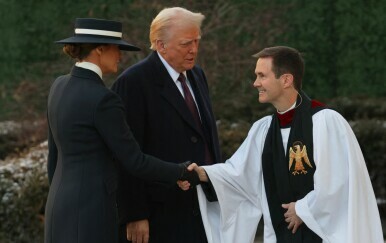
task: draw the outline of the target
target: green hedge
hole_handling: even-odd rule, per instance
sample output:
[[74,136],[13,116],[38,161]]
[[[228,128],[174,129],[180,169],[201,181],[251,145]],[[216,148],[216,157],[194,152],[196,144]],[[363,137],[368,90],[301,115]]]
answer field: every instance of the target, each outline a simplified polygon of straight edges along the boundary
[[[255,78],[254,71],[255,60],[250,56],[264,47],[275,45],[287,45],[295,47],[305,54],[306,68],[304,87],[311,96],[330,98],[342,96],[351,97],[386,97],[386,87],[383,79],[386,75],[386,60],[383,54],[386,50],[384,38],[386,34],[386,14],[386,4],[382,1],[359,2],[354,0],[305,1],[301,0],[286,1],[278,0],[225,0],[203,1],[155,0],[146,1],[138,0],[106,1],[102,0],[89,1],[81,0],[76,3],[70,0],[33,0],[25,2],[13,0],[6,1],[0,0],[0,42],[2,49],[0,56],[0,108],[1,120],[19,117],[38,117],[45,112],[47,94],[51,82],[57,76],[68,72],[73,62],[61,54],[61,48],[53,42],[72,34],[74,18],[79,17],[107,18],[123,21],[125,38],[142,48],[142,52],[123,54],[120,70],[143,58],[150,52],[148,39],[149,25],[157,13],[165,7],[180,6],[203,13],[206,17],[203,24],[203,32],[199,56],[199,64],[206,70],[216,114],[221,119],[237,114],[240,120],[251,120],[249,105],[254,106],[256,93],[251,86]],[[113,75],[106,78],[109,84],[117,77]]]

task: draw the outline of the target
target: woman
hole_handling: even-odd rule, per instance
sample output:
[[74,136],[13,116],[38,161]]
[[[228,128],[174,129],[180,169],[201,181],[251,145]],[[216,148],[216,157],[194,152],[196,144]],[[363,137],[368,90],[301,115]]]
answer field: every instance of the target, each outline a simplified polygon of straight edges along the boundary
[[117,242],[118,228],[116,213],[115,193],[117,186],[117,165],[132,174],[144,179],[165,181],[173,183],[182,177],[197,175],[186,172],[185,168],[187,163],[179,164],[164,162],[153,157],[142,154],[125,121],[123,106],[118,96],[105,87],[102,78],[104,74],[116,72],[120,56],[120,50],[135,51],[140,49],[122,40],[122,26],[120,22],[96,19],[76,19],[74,36],[57,42],[65,45],[63,51],[78,61],[73,68],[70,74],[57,78],[51,88],[48,100],[49,150],[48,161],[48,173],[50,185],[50,189],[46,206],[45,237],[45,243]]

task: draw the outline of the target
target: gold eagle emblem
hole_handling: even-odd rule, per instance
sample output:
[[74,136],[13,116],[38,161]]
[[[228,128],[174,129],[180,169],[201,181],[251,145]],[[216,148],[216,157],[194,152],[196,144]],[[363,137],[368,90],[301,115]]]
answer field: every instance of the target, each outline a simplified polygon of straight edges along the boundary
[[303,174],[307,174],[307,170],[305,169],[304,164],[305,163],[311,168],[313,168],[308,158],[306,146],[301,143],[302,142],[296,141],[298,142],[294,142],[293,146],[289,148],[289,170],[290,172],[294,161],[295,161],[295,164],[294,169],[292,172],[293,175]]

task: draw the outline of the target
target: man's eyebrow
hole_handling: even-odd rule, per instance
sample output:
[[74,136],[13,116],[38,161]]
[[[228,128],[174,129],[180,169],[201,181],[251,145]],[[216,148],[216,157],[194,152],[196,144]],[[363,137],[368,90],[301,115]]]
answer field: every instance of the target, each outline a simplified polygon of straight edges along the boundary
[[196,37],[198,38],[190,39],[182,39],[181,42],[187,42],[191,41],[200,40],[201,38],[201,36]]

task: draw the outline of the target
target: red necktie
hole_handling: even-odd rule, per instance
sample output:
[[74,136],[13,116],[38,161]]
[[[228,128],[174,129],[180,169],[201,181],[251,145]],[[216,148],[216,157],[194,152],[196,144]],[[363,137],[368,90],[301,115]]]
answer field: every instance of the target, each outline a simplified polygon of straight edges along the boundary
[[182,72],[178,78],[178,80],[181,83],[185,99],[185,101],[193,117],[198,128],[201,128],[201,122],[197,108],[195,102],[191,93],[186,83],[186,79],[183,73],[182,75]]
[[[181,73],[177,80],[181,83],[185,99],[185,101],[194,119],[197,127],[202,133],[204,135],[202,128],[202,125],[196,105],[192,95],[186,83],[186,77]],[[205,161],[207,164],[211,164],[212,162],[211,154],[210,154],[206,140],[207,139],[204,139],[205,147]]]

